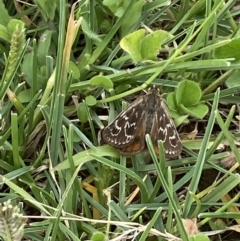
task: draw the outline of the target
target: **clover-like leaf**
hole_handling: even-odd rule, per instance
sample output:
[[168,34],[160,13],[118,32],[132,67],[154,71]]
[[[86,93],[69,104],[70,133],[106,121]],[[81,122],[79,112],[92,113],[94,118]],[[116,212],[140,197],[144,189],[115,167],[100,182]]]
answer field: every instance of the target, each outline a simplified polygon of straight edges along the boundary
[[86,103],[88,106],[92,106],[96,105],[97,101],[95,97],[91,95],[87,96],[85,99]]
[[157,56],[161,48],[161,46],[166,39],[171,37],[173,35],[171,35],[167,32],[163,30],[157,30],[145,36],[141,43],[141,55],[144,60],[153,60],[153,61],[157,59]]
[[209,110],[208,106],[204,104],[199,103],[199,104],[192,107],[186,107],[182,105],[180,105],[180,109],[185,113],[195,117],[198,118],[202,119],[208,112]]
[[192,81],[188,80],[183,80],[185,81],[180,82],[176,92],[176,99],[177,105],[183,105],[186,107],[194,106],[198,104],[200,101],[202,95],[201,90],[198,84]]
[[138,62],[142,61],[141,50],[140,52],[141,44],[141,43],[145,35],[145,31],[144,29],[140,29],[140,30],[134,32],[126,36],[120,41],[120,45],[123,50],[130,54],[131,58],[133,59],[134,63],[138,63]]
[[176,101],[176,94],[173,92],[172,92],[168,94],[167,99],[167,103],[169,110],[172,109],[170,110],[176,111],[178,109]]
[[110,78],[109,78],[105,76],[102,76],[98,75],[100,76],[95,76],[92,78],[91,79],[89,83],[92,85],[99,86],[100,86],[106,89],[110,89],[113,88],[113,83]]

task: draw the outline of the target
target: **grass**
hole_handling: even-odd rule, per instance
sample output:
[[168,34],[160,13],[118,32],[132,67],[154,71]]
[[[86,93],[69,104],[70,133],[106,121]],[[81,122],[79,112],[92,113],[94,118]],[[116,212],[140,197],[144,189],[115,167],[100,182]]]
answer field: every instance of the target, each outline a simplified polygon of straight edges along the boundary
[[[0,61],[1,73],[0,90],[1,104],[0,155],[1,177],[0,234],[3,240],[123,240],[127,238],[134,240],[238,240],[240,216],[239,209],[239,182],[238,165],[240,158],[238,147],[239,133],[239,115],[236,107],[239,103],[239,34],[237,0],[223,1],[166,1],[162,0],[148,1],[80,1],[73,4],[72,1],[37,1],[32,2],[0,2]],[[159,143],[160,154],[156,156],[150,136],[146,135],[147,152],[128,157],[119,154],[115,148],[101,143],[99,132],[137,97],[152,84],[160,88],[179,131],[183,146],[182,156],[169,160],[165,157],[163,143]]]

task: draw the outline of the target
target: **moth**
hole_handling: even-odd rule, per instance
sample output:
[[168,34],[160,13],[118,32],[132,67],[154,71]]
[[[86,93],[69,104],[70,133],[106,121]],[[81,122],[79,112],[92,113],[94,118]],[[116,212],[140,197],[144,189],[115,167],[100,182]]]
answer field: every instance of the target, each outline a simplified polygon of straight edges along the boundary
[[151,138],[156,154],[159,154],[158,143],[160,139],[163,143],[165,151],[165,155],[168,157],[176,157],[182,152],[182,144],[174,123],[170,115],[165,101],[159,93],[157,88],[154,87],[149,89],[148,93],[139,97],[124,110],[107,126],[102,131],[102,138],[104,142],[116,148],[120,154],[128,156],[139,153],[147,149],[147,146],[145,140],[145,135],[149,134]]

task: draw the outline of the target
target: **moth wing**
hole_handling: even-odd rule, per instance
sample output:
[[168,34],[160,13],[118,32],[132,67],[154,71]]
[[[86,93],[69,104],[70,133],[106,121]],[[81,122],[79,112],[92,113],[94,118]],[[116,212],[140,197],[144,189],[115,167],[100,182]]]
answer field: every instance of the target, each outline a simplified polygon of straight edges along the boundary
[[128,146],[134,141],[136,136],[140,135],[139,130],[140,128],[145,134],[146,110],[145,112],[146,106],[146,102],[144,96],[137,98],[127,109],[126,109],[119,114],[108,126],[103,129],[102,134],[102,138],[104,142],[113,146],[117,148],[127,147]]
[[144,120],[137,130],[134,136],[134,138],[129,145],[126,146],[121,148],[115,148],[119,151],[118,152],[124,155],[133,155],[138,153],[142,151],[145,147],[145,139],[144,137],[145,135],[146,121]]
[[150,135],[152,139],[154,147],[156,153],[159,153],[158,146],[158,142],[160,139],[163,143],[165,151],[166,156],[169,157],[173,157],[177,156],[181,153],[182,149],[182,144],[177,131],[174,123],[170,115],[169,115],[167,107],[164,99],[160,98],[157,104],[157,105],[161,107],[157,108],[156,113],[153,120],[153,124],[151,130]]

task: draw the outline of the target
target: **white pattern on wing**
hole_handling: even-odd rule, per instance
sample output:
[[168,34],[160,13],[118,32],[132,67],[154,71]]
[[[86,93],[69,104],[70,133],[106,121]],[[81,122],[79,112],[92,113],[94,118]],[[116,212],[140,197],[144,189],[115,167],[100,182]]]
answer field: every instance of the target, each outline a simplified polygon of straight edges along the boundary
[[128,129],[136,125],[136,123],[129,124],[131,123],[127,122],[126,123],[124,127],[125,139],[126,137],[125,141],[122,141],[121,144],[126,144],[130,142],[135,137],[133,135],[129,135],[127,132]]
[[[122,129],[122,127],[120,126],[118,126],[118,121],[117,119],[114,123],[115,130],[118,130],[118,132],[114,133],[112,131],[112,135],[114,136],[118,136]],[[111,131],[114,129],[110,129]]]

